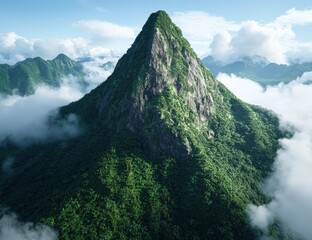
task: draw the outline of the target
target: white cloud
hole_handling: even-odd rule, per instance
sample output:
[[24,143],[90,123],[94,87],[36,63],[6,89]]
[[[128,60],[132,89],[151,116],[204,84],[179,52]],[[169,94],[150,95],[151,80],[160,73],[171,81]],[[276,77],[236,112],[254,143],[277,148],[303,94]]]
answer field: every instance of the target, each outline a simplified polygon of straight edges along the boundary
[[[39,86],[36,90],[34,95],[22,97],[17,95],[2,97],[0,99],[0,142],[7,138],[7,137],[20,145],[24,145],[34,141],[45,141],[48,139],[57,139],[71,137],[80,133],[77,116],[70,115],[65,119],[59,119],[56,108],[72,101],[77,100],[83,96],[83,93],[73,84],[71,85],[66,83],[59,89],[53,89],[46,86]],[[47,123],[53,121],[52,126]]]
[[115,57],[109,57],[105,58],[101,57],[96,57],[91,61],[83,63],[84,73],[85,71],[86,75],[85,79],[88,83],[88,88],[87,86],[86,92],[88,92],[97,86],[108,78],[112,73],[119,58]]
[[298,41],[296,32],[292,27],[296,25],[305,25],[312,24],[312,10],[308,9],[304,10],[291,9],[281,16],[277,17],[274,21],[266,23],[260,23],[255,21],[235,22],[230,21],[221,16],[215,16],[205,12],[196,12],[192,11],[186,12],[177,12],[172,15],[173,20],[182,30],[185,36],[190,42],[195,51],[201,56],[208,55],[213,55],[216,59],[227,63],[232,62],[242,57],[258,55],[267,58],[270,62],[282,63],[312,61],[312,46],[311,42],[306,42]]
[[71,39],[66,39],[44,40],[33,40],[32,48],[34,53],[33,55],[36,54],[39,56],[42,56],[49,59],[53,58],[60,53],[63,53],[74,58],[78,58],[77,57],[85,54],[87,49],[90,47],[88,42],[85,39],[81,38],[73,38]]
[[216,35],[210,45],[211,51],[212,56],[216,59],[225,62],[231,62],[236,60],[241,57],[250,56],[261,56],[267,58],[269,61],[279,63],[287,63],[287,58],[285,54],[285,49],[281,43],[286,39],[291,39],[293,36],[293,32],[289,28],[274,26],[265,25],[261,25],[254,21],[243,22],[238,32],[237,31],[233,37],[227,32],[220,33]]
[[171,17],[174,23],[182,30],[184,35],[190,42],[195,51],[200,55],[207,54],[209,44],[210,44],[214,36],[221,31],[236,31],[239,29],[239,25],[231,21],[226,20],[224,17],[211,15],[212,14],[204,12],[196,11],[189,11],[185,12],[175,12]]
[[108,57],[119,56],[124,52],[124,48],[116,50],[114,50],[112,44],[107,44],[107,47],[102,47],[100,43],[92,42],[80,37],[79,38],[57,39],[43,40],[45,39],[28,39],[17,34],[13,32],[0,35],[0,64],[3,63],[14,64],[19,61],[25,60],[27,58],[33,58],[39,56],[45,59],[51,59],[55,58],[58,54],[63,53],[74,59],[85,56],[89,56],[94,57],[103,55]]
[[106,40],[109,39],[117,40],[128,39],[134,39],[135,35],[135,31],[132,28],[120,25],[105,21],[91,20],[81,20],[74,24],[75,26],[86,30],[90,33],[97,38]]
[[265,186],[266,191],[272,199],[272,202],[264,206],[257,207],[253,206],[251,210],[249,209],[252,224],[257,226],[263,229],[269,221],[264,221],[267,219],[277,218],[287,224],[291,229],[304,237],[304,239],[312,239],[312,230],[310,224],[312,221],[312,159],[312,111],[312,85],[303,83],[311,79],[311,73],[305,73],[302,77],[288,84],[280,84],[274,87],[269,87],[265,90],[259,85],[247,79],[240,78],[233,75],[220,74],[217,78],[239,97],[245,101],[265,107],[274,111],[278,114],[281,122],[281,127],[295,132],[291,139],[281,139],[280,142],[281,147],[278,151],[276,160],[274,166],[274,171]]
[[302,83],[311,83],[312,81],[312,71],[308,72],[304,72],[301,77],[299,77],[295,80]]
[[287,63],[287,58],[285,54],[286,50],[286,46],[285,39],[289,41],[294,38],[294,34],[289,26],[283,26],[276,24],[263,24],[253,21],[242,22],[240,23],[231,22],[220,16],[214,16],[208,13],[202,12],[177,12],[172,15],[173,20],[182,30],[185,36],[190,42],[195,51],[200,55],[210,54],[218,60],[226,62],[231,62],[241,57],[248,56],[253,56],[257,55],[265,57],[270,61],[280,63]]
[[39,56],[45,59],[51,59],[55,57],[60,53],[64,53],[69,56],[75,58],[79,56],[84,55],[87,51],[89,47],[87,41],[81,38],[65,39],[44,40],[40,39],[27,39],[13,32],[0,35],[0,63],[5,63],[14,64],[18,61],[21,61],[27,58],[31,58]]
[[216,59],[223,62],[228,62],[230,57],[230,54],[233,50],[231,43],[232,37],[229,32],[225,31],[223,31],[217,34],[216,34],[212,41],[210,45],[211,51],[211,55]]
[[257,227],[265,231],[267,230],[268,225],[272,223],[273,221],[273,217],[269,209],[265,206],[261,206],[249,205],[248,208],[247,208],[251,223],[252,226]]
[[287,59],[284,53],[284,49],[281,45],[282,38],[292,37],[292,33],[288,29],[282,28],[273,28],[266,26],[262,26],[254,21],[250,21],[243,24],[241,28],[237,33],[237,35],[232,38],[231,44],[234,51],[233,53],[236,58],[243,56],[253,56],[257,55],[261,56],[266,57],[269,61],[279,63],[286,63]]
[[9,32],[9,33],[1,35],[0,36],[0,63],[14,63],[18,61],[26,59],[25,58],[25,56],[32,56],[32,42],[23,37],[20,36],[13,32]]
[[137,34],[133,28],[127,26],[123,26],[113,23],[105,21],[93,20],[82,20],[72,24],[77,28],[81,29],[79,34],[84,34],[85,38],[89,39],[91,48],[99,49],[100,46],[116,50],[123,53],[130,47],[135,38],[136,34]]
[[299,63],[308,62],[312,61],[312,41],[306,42],[300,42],[293,39],[292,40],[288,40],[285,44],[285,54],[288,58],[290,62]]
[[271,212],[281,219],[294,230],[302,235],[306,239],[312,239],[312,233],[311,225],[312,217],[312,207],[311,203],[312,199],[312,175],[311,177],[312,163],[311,157],[312,155],[312,146],[311,135],[306,132],[296,133],[291,139],[282,139],[280,142],[282,147],[278,152],[278,156],[275,163],[275,171],[272,177],[269,179],[267,187],[269,194],[273,197],[273,201],[270,204]]
[[3,214],[0,220],[0,240],[56,240],[58,235],[56,231],[49,227],[42,224],[36,224],[29,222],[22,222],[18,221],[16,214],[1,213]]
[[284,14],[284,15],[277,17],[275,21],[274,22],[278,24],[284,24],[299,25],[303,25],[307,24],[312,23],[312,9],[298,10],[294,8],[290,9]]

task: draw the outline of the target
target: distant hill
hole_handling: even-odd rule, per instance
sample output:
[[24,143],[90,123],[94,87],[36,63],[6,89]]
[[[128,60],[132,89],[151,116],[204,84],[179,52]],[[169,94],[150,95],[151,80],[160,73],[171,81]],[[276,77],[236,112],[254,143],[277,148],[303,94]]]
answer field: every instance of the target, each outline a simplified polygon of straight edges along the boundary
[[39,57],[26,59],[26,60],[19,62],[12,66],[5,64],[0,64],[0,93],[10,95],[14,92],[17,94],[22,96],[27,95],[34,93],[36,86],[40,84],[46,84],[53,87],[59,87],[61,82],[62,77],[65,77],[71,75],[80,79],[84,78],[83,77],[83,71],[82,64],[76,62],[65,55],[60,53],[55,59],[51,60],[45,60]]
[[246,57],[232,63],[228,64],[222,64],[221,62],[214,60],[210,55],[202,60],[205,66],[210,70],[212,74],[216,76],[220,73],[234,74],[238,76],[247,78],[255,81],[264,86],[271,85],[276,85],[282,82],[287,83],[291,81],[296,79],[297,77],[301,77],[304,72],[312,71],[312,62],[305,63],[299,64],[287,65],[283,64],[269,63],[266,59],[257,57],[253,59],[253,58]]

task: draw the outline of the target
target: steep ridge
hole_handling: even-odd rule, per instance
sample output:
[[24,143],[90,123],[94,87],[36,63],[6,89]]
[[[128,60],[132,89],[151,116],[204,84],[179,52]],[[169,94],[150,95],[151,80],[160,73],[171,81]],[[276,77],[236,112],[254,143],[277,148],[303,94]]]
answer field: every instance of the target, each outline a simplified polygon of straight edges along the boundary
[[[160,11],[151,15],[130,49],[118,62],[112,75],[103,83],[80,100],[60,109],[62,115],[73,113],[78,115],[85,130],[83,135],[70,141],[38,145],[14,152],[15,160],[11,174],[2,174],[0,180],[1,200],[25,218],[39,220],[60,230],[60,239],[256,239],[257,233],[250,228],[245,206],[250,203],[259,204],[268,201],[261,190],[261,182],[271,170],[280,135],[277,118],[263,109],[246,104],[239,100],[212,76],[197,57],[187,41],[165,12]],[[2,149],[2,158],[10,155]]]
[[22,96],[27,95],[33,94],[37,85],[41,84],[45,84],[54,87],[59,87],[61,83],[61,78],[71,75],[77,77],[82,81],[83,73],[82,65],[74,61],[65,55],[60,53],[55,59],[46,61],[39,57],[27,59],[12,66],[5,64],[0,64],[0,93],[5,94],[11,95],[15,90],[15,93]]
[[[217,83],[211,77],[207,71],[203,71],[203,66],[180,31],[165,14],[151,16],[133,45],[118,63],[112,76],[97,91],[97,98],[93,104],[94,110],[99,117],[101,124],[114,125],[110,127],[120,130],[129,130],[133,132],[140,133],[145,137],[147,142],[152,141],[148,146],[156,146],[156,149],[169,147],[173,143],[183,139],[177,139],[178,129],[169,129],[168,124],[175,128],[177,128],[177,121],[187,125],[192,123],[199,128],[206,122],[210,111],[212,98],[208,91],[209,83],[212,90]],[[182,156],[187,156],[189,152],[189,146],[179,147],[175,146],[171,149],[164,150],[168,152],[173,151],[172,155],[180,154]],[[85,113],[80,108],[83,103],[77,102],[61,111],[73,111],[77,107],[81,116]],[[175,104],[179,104],[175,107],[185,107],[186,112],[172,112]],[[156,143],[155,136],[164,136]],[[87,109],[86,120],[90,119],[90,113]],[[181,119],[177,114],[185,114]],[[171,98],[176,98],[176,102],[172,102]],[[90,94],[93,98],[96,94]]]

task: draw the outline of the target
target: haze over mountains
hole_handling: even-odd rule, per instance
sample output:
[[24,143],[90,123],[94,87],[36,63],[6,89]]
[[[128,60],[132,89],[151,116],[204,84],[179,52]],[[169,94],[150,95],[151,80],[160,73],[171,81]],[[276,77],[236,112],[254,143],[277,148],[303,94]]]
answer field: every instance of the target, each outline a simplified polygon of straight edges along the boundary
[[[255,81],[263,86],[274,85],[281,83],[288,83],[301,77],[304,73],[312,71],[312,62],[301,63],[297,63],[289,65],[283,64],[271,63],[263,57],[256,56],[254,57],[243,57],[240,59],[231,63],[223,63],[219,61],[214,60],[210,55],[202,60],[206,67],[216,76],[220,73],[233,74],[239,77],[250,79]],[[305,79],[307,80],[312,80],[312,79]]]

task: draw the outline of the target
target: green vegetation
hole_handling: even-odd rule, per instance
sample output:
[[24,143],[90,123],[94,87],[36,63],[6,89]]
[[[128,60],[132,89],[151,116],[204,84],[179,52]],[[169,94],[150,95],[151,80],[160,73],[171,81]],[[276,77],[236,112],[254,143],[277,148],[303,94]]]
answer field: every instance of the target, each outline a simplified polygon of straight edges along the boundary
[[37,85],[42,84],[46,84],[53,87],[60,87],[62,77],[65,77],[71,75],[78,78],[81,82],[83,75],[82,66],[69,58],[63,54],[59,54],[55,59],[46,61],[39,57],[32,59],[27,59],[12,66],[5,64],[0,65],[0,93],[12,95],[14,91],[21,96],[33,94]]
[[15,160],[12,173],[0,174],[1,200],[24,218],[43,222],[59,230],[60,239],[244,239],[256,239],[256,233],[249,225],[246,210],[247,203],[262,204],[268,201],[261,189],[261,182],[270,173],[281,133],[278,129],[278,120],[273,114],[258,107],[243,103],[213,78],[196,56],[178,28],[173,23],[164,11],[152,14],[128,52],[119,61],[113,74],[103,83],[80,100],[60,109],[61,114],[75,113],[79,115],[85,129],[84,134],[73,140],[31,146],[25,150],[0,148],[2,159],[14,152]]

